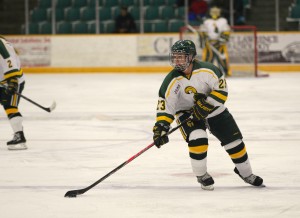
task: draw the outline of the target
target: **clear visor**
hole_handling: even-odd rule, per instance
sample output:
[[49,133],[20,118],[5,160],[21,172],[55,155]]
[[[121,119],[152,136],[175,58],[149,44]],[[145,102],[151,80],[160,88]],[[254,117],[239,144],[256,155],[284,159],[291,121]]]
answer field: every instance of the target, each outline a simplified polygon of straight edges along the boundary
[[183,52],[179,52],[178,51],[174,52],[171,52],[170,55],[170,65],[176,69],[182,71],[186,70],[190,64],[191,60],[189,55]]

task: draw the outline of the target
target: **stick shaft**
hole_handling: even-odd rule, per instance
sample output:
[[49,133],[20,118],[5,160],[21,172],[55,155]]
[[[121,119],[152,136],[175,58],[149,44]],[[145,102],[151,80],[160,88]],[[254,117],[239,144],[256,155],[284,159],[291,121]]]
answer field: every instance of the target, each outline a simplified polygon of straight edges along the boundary
[[17,92],[15,92],[15,94],[23,98],[33,104],[46,111],[48,112],[52,111],[48,108],[44,107],[30,99],[21,94]]
[[[23,98],[33,104],[44,110],[48,112],[51,112],[51,108],[48,108],[44,107],[41,105],[37,103],[25,96],[20,93],[16,92],[14,94],[18,95],[18,96]],[[0,87],[4,87],[3,88],[7,89],[7,86],[0,84]]]
[[[81,189],[68,191],[65,195],[65,197],[68,197],[74,195],[79,195],[84,193],[91,189],[116,172],[125,166],[136,158],[149,149],[154,145],[154,142],[152,142],[152,143],[131,157],[126,161],[121,164],[117,167],[115,168],[104,176],[89,186],[85,188]],[[169,135],[178,129],[183,125],[191,119],[189,118],[185,120],[180,124],[171,130],[166,134]]]
[[83,192],[85,192],[92,188],[110,176],[119,170],[132,161],[146,151],[154,145],[154,143],[152,143],[146,147],[142,150],[130,158],[126,161],[121,164],[117,167],[108,173],[97,181],[83,190],[86,190]]

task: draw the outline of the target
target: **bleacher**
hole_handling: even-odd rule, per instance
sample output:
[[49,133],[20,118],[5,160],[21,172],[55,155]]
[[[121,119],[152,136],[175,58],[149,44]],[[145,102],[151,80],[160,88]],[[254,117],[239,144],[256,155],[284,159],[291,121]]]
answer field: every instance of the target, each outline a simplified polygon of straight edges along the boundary
[[[96,34],[96,1],[98,1],[99,6],[97,9],[99,20],[99,33],[115,33],[115,19],[120,13],[120,6],[127,6],[129,12],[135,20],[135,21],[139,33],[140,30],[140,25],[143,20],[143,28],[145,33],[175,32],[179,32],[180,27],[184,26],[184,7],[174,8],[175,0],[143,0],[142,14],[140,12],[140,0],[61,0],[56,0],[55,9],[55,18],[54,25],[56,34]],[[53,21],[52,14],[52,0],[39,0],[37,5],[30,11],[29,28],[29,34],[51,34],[52,32]],[[140,18],[143,13],[144,19]],[[23,26],[23,32],[25,32],[24,24]]]
[[298,22],[298,30],[300,30],[300,0],[295,0],[290,6],[288,9],[288,13],[287,22]]

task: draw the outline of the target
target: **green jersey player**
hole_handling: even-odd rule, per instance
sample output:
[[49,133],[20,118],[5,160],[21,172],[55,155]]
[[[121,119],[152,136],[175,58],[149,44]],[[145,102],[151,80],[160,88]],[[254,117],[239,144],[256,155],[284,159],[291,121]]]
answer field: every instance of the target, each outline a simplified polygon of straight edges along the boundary
[[24,136],[22,122],[23,122],[23,118],[18,108],[19,100],[20,100],[19,96],[15,94],[15,92],[22,93],[24,86],[25,82],[22,70],[20,66],[20,61],[16,51],[11,43],[10,43],[2,37],[0,37],[0,101],[6,113],[14,133],[14,137],[11,141],[7,142],[8,150],[18,150],[27,149],[26,140]]
[[224,104],[227,101],[228,89],[224,75],[215,65],[207,62],[202,62],[195,59],[196,53],[195,44],[190,40],[179,40],[171,47],[170,58],[170,63],[174,68],[165,78],[159,90],[159,98],[157,108],[157,115],[156,122],[153,128],[153,134],[154,143],[158,148],[169,141],[168,136],[164,135],[170,130],[170,125],[175,119],[179,125],[185,120],[192,115],[192,119],[186,123],[180,128],[184,139],[188,143],[189,153],[192,169],[198,181],[203,189],[208,190],[213,190],[214,180],[207,171],[208,136],[206,130],[207,129],[219,140],[235,165],[234,172],[240,176],[245,182],[255,186],[262,186],[263,179],[253,174],[248,156],[242,135],[233,117]]

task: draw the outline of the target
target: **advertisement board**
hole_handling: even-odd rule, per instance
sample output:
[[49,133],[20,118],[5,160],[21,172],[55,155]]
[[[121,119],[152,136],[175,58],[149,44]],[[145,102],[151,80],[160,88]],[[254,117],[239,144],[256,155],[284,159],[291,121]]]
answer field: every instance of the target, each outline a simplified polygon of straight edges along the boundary
[[18,51],[22,66],[31,67],[42,67],[51,66],[51,37],[49,36],[42,36],[44,37],[38,36],[12,36],[6,38],[13,44],[17,51]]

